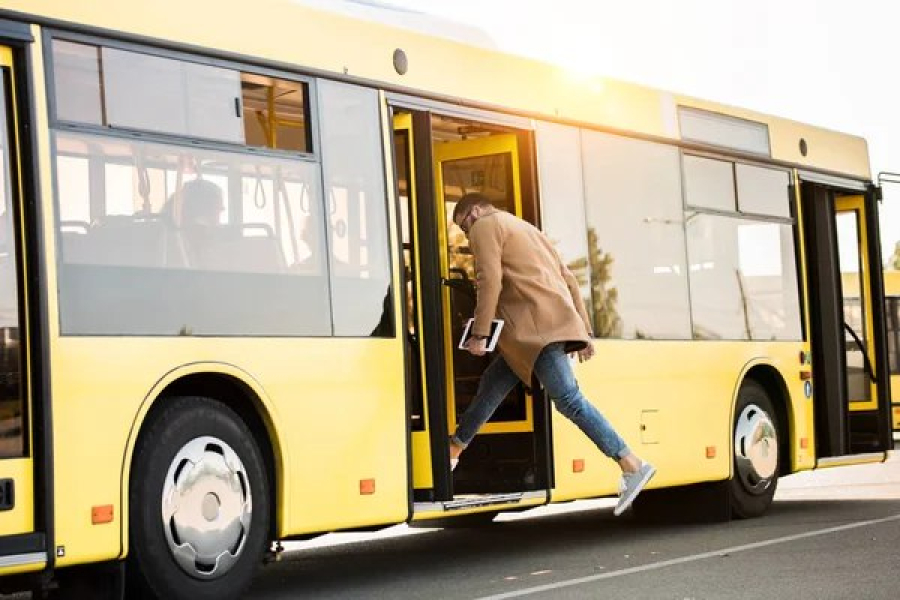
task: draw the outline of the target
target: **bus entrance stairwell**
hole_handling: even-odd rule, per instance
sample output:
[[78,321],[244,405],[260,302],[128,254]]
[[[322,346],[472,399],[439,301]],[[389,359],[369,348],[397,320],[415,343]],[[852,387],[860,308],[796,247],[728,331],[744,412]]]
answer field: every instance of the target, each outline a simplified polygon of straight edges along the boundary
[[890,448],[890,417],[885,374],[886,357],[884,307],[879,299],[883,297],[877,228],[873,226],[877,205],[872,194],[861,194],[804,182],[801,189],[807,255],[813,374],[813,397],[816,419],[816,454],[818,459],[883,452]]
[[[436,121],[433,130],[433,149],[436,190],[437,213],[444,221],[437,226],[445,239],[442,273],[445,283],[443,297],[445,320],[444,342],[452,361],[448,361],[448,430],[453,431],[460,417],[475,398],[481,375],[495,357],[494,352],[479,358],[457,347],[467,320],[474,315],[477,291],[475,287],[475,263],[465,235],[452,220],[454,206],[467,193],[478,192],[486,196],[496,208],[521,216],[524,212],[523,176],[520,167],[519,138],[517,134],[479,123],[443,118]],[[535,400],[520,384],[510,393],[463,454],[454,475],[453,483],[455,494],[501,493],[546,489],[546,478],[536,467]]]

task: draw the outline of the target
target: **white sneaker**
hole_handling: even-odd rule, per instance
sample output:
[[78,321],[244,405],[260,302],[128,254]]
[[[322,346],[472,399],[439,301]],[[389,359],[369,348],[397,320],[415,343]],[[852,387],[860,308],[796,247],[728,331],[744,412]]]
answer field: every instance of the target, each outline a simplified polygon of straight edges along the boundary
[[656,469],[650,463],[643,462],[638,470],[633,473],[624,473],[620,485],[620,496],[617,505],[614,510],[614,515],[618,516],[628,509],[638,495],[649,481],[654,476]]

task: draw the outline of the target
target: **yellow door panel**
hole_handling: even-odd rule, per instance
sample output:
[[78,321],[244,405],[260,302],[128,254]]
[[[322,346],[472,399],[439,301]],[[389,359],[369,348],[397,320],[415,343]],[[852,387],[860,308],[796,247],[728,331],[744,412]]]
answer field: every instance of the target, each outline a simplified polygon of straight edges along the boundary
[[[496,207],[517,215],[522,213],[517,136],[510,134],[496,134],[490,136],[458,141],[435,142],[433,146],[434,169],[438,212],[439,246],[448,250],[441,257],[441,274],[445,279],[463,279],[463,285],[443,287],[444,333],[445,353],[448,363],[446,372],[454,374],[448,380],[448,426],[452,432],[455,427],[459,401],[471,402],[482,370],[490,361],[491,356],[477,359],[456,348],[466,318],[472,317],[475,303],[474,264],[466,237],[452,220],[453,209],[460,198],[469,192],[479,192],[486,196]],[[533,404],[530,397],[523,397],[516,400],[522,407],[516,414],[489,422],[479,432],[485,434],[533,431]]]
[[14,487],[10,487],[0,484],[3,490],[0,494],[6,502],[6,496],[11,490],[15,504],[13,509],[0,511],[0,532],[4,535],[27,533],[33,531],[33,524],[34,520],[32,495],[33,485],[33,475],[32,462],[30,458],[22,458],[16,459],[6,458],[0,461],[0,479],[14,481]]
[[[433,156],[435,164],[435,175],[440,204],[445,207],[449,203],[450,214],[443,213],[451,222],[452,209],[456,202],[463,194],[474,191],[481,192],[503,209],[517,215],[521,215],[521,196],[517,147],[517,137],[511,134],[506,134],[468,140],[435,143],[433,147]],[[475,162],[484,167],[479,170],[465,168]],[[514,201],[511,205],[507,202],[510,198]],[[458,165],[458,169],[446,168]]]
[[871,288],[868,249],[861,241],[867,239],[864,198],[860,196],[849,196],[835,200],[838,238],[838,248],[843,291],[846,358],[846,376],[848,383],[850,411],[875,410],[878,406],[877,385],[871,376],[875,371],[874,323],[872,316],[872,298],[868,292]]
[[[421,262],[418,253],[420,235],[417,226],[417,206],[412,118],[410,113],[400,113],[393,116],[394,138],[394,153],[397,169],[398,194],[400,205],[404,265],[407,275],[406,300],[408,319],[405,332],[412,360],[418,361],[418,374],[425,373],[424,354],[422,346],[422,336],[417,334],[423,330],[422,311],[416,309],[417,299],[422,297],[421,282]],[[411,445],[413,485],[415,489],[427,489],[433,486],[427,389],[420,376],[412,381],[413,389],[407,391],[413,396]]]

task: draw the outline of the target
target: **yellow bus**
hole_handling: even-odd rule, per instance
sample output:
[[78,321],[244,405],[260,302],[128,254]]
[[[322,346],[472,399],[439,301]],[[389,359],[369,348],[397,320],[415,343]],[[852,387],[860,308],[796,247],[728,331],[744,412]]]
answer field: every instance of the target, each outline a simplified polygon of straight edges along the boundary
[[892,404],[892,420],[895,440],[900,436],[900,353],[900,312],[900,271],[892,270],[885,270],[884,277],[886,323],[888,354],[888,367],[890,375],[890,385]]
[[[486,363],[456,349],[456,339],[474,304],[473,264],[464,237],[448,216],[461,194],[476,190],[545,231],[581,280],[596,334],[597,357],[576,367],[580,385],[634,447],[660,470],[634,510],[651,516],[676,497],[719,518],[758,516],[771,504],[779,476],[824,466],[885,460],[891,438],[886,339],[875,196],[864,139],[763,114],[607,79],[579,80],[550,65],[394,26],[281,0],[263,0],[225,9],[221,2],[6,0],[0,10],[0,191],[0,286],[3,375],[0,402],[0,590],[53,588],[76,597],[145,597],[180,599],[240,597],[261,561],[279,551],[279,541],[401,523],[450,525],[490,520],[498,512],[617,494],[616,466],[558,414],[536,384],[514,390],[451,473],[446,442]],[[862,291],[858,324],[847,346],[841,277],[852,270]]]

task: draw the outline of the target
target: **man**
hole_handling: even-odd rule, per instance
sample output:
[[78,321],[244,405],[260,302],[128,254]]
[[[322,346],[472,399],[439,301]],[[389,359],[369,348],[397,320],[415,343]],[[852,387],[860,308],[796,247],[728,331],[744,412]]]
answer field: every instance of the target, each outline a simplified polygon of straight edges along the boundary
[[607,456],[616,461],[622,470],[621,495],[613,514],[619,515],[626,510],[655,473],[654,466],[639,460],[605,418],[581,393],[568,358],[568,353],[577,353],[580,361],[589,360],[594,354],[589,319],[579,292],[576,279],[564,264],[549,239],[532,225],[508,213],[495,209],[486,197],[478,193],[464,195],[454,209],[453,220],[467,236],[476,264],[477,299],[473,333],[465,348],[474,355],[484,355],[492,318],[505,320],[499,342],[500,355],[489,365],[482,376],[475,399],[463,414],[450,442],[451,467],[455,468],[459,456],[519,380],[530,384],[533,373],[561,413],[575,423]]

